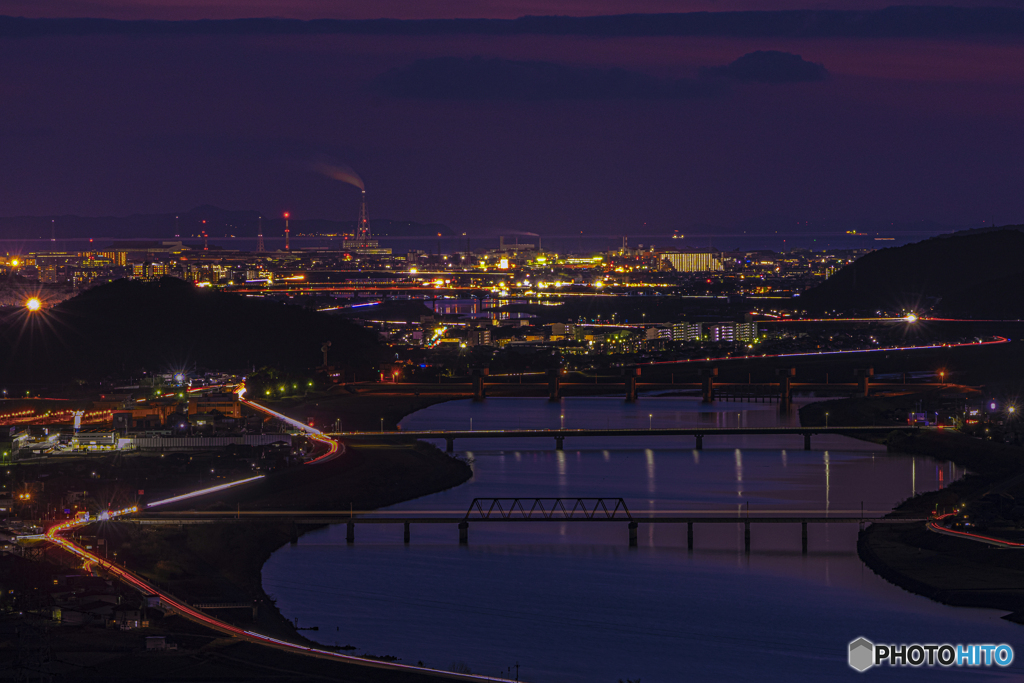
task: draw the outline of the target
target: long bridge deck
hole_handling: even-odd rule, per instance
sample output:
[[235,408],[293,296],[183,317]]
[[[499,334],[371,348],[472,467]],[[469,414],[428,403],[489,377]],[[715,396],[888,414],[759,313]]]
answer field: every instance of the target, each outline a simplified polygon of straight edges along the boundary
[[412,524],[457,524],[460,545],[468,543],[469,523],[626,523],[628,530],[629,546],[637,546],[637,531],[639,524],[687,524],[688,548],[693,549],[693,524],[743,524],[745,532],[745,549],[750,550],[750,528],[752,524],[801,524],[803,552],[807,551],[807,524],[902,524],[928,521],[923,517],[872,517],[862,514],[854,516],[834,516],[815,514],[772,515],[708,514],[649,516],[633,516],[622,498],[490,498],[473,500],[466,513],[454,517],[447,510],[433,515],[428,511],[394,511],[394,515],[379,512],[329,511],[218,511],[147,512],[123,520],[141,525],[180,525],[266,521],[286,521],[293,524],[294,542],[298,537],[295,525],[345,523],[347,527],[346,541],[355,542],[355,524],[402,524],[404,528],[404,543],[410,543]]
[[886,426],[810,427],[747,427],[727,428],[693,427],[634,429],[518,429],[488,430],[449,430],[353,432],[330,433],[331,437],[351,441],[386,438],[425,439],[445,440],[447,452],[453,452],[455,439],[483,439],[554,438],[556,449],[562,450],[566,437],[642,437],[665,436],[690,436],[695,438],[695,448],[702,449],[705,436],[748,435],[795,435],[804,436],[804,450],[811,450],[811,435],[883,435],[895,431],[916,431],[922,427],[903,425]]

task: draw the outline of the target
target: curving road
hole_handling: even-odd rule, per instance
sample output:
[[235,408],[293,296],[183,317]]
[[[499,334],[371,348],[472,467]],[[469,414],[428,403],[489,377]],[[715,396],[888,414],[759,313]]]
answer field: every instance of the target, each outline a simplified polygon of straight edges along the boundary
[[[157,596],[161,603],[173,609],[189,620],[224,634],[278,650],[366,667],[431,676],[460,681],[511,683],[509,679],[480,675],[462,674],[441,670],[361,658],[285,641],[244,629],[212,617],[158,588],[138,575],[117,564],[94,554],[62,536],[67,531],[92,522],[87,519],[75,519],[55,525],[44,534],[45,539],[83,560],[87,565],[99,567],[144,594]],[[239,398],[252,407],[284,421],[306,432],[309,437],[327,446],[327,452],[308,462],[314,464],[324,463],[344,453],[344,448],[338,441],[306,425],[250,401],[245,401]],[[101,513],[100,518],[114,519],[137,512],[137,506],[123,510]],[[207,489],[176,497],[180,499],[211,492]],[[235,482],[227,486],[244,482]]]

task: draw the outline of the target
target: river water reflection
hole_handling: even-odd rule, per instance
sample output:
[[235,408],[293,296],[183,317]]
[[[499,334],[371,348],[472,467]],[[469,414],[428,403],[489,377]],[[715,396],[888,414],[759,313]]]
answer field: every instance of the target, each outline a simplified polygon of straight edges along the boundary
[[[276,552],[263,568],[264,586],[286,616],[320,629],[310,635],[326,645],[354,645],[356,654],[393,655],[404,661],[449,669],[461,662],[477,673],[506,675],[518,661],[522,680],[542,682],[771,680],[810,681],[859,676],[846,665],[846,644],[860,635],[876,642],[1016,642],[1022,631],[992,611],[947,608],[887,584],[862,565],[855,551],[857,524],[810,525],[808,556],[800,552],[800,524],[752,525],[751,554],[744,553],[743,524],[695,525],[695,551],[686,550],[686,525],[640,524],[638,548],[628,549],[626,523],[470,524],[469,546],[457,546],[457,530],[449,525],[413,525],[411,545],[402,544],[402,525],[359,525],[355,544],[346,545],[344,524],[315,531]],[[693,451],[693,437],[568,439],[564,451],[552,451],[553,440],[517,441],[470,439],[455,444],[474,469],[473,480],[457,488],[396,506],[389,510],[464,512],[475,497],[622,497],[635,517],[655,513],[773,514],[858,515],[861,508],[879,515],[916,492],[942,487],[962,473],[924,458],[892,455],[870,444],[841,437],[816,437],[811,451],[804,451],[800,436],[706,437],[702,451]],[[559,405],[536,399],[490,399],[482,404],[460,401],[435,406],[405,418],[404,429],[474,429],[564,427],[767,426],[797,424],[796,414],[781,415],[772,404],[718,404],[709,408],[690,398],[645,398],[633,406],[611,398],[564,399]],[[867,674],[875,678],[909,680],[1013,677],[1020,666],[1004,670],[877,669]]]

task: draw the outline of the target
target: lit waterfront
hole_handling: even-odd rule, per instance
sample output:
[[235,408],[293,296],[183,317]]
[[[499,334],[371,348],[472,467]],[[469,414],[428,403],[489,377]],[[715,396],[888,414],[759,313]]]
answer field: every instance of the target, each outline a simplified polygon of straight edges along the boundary
[[[942,642],[983,635],[998,643],[1011,637],[1013,629],[993,612],[947,608],[888,585],[863,566],[855,554],[856,525],[811,526],[808,556],[800,554],[799,525],[754,526],[751,554],[743,553],[743,525],[695,526],[695,552],[687,553],[685,527],[640,525],[639,549],[627,549],[625,524],[544,524],[470,525],[469,547],[458,547],[454,527],[413,525],[411,545],[403,546],[399,526],[359,525],[355,545],[346,545],[343,525],[315,531],[277,552],[264,568],[265,588],[288,618],[298,617],[300,626],[319,626],[319,641],[445,668],[463,660],[476,672],[493,675],[519,660],[525,681],[589,681],[639,677],[646,681],[675,681],[683,667],[698,680],[729,680],[763,674],[767,663],[785,680],[811,680],[854,674],[845,661],[845,645],[856,636]],[[477,496],[622,496],[635,514],[684,510],[776,511],[811,510],[835,515],[886,510],[913,493],[943,486],[959,473],[925,459],[886,455],[871,445],[837,437],[822,437],[820,449],[804,452],[794,437],[721,437],[697,453],[668,437],[640,445],[619,439],[605,444],[584,441],[564,451],[499,449],[494,442],[465,443],[475,478],[461,487],[389,509],[462,511]],[[703,411],[693,399],[644,399],[632,407],[616,399],[573,399],[557,405],[534,399],[491,399],[482,405],[463,402],[439,405],[406,418],[403,428],[466,428],[470,416],[478,428],[557,427],[565,415],[566,427],[701,424],[705,426],[764,426],[779,424],[776,405],[725,404]],[[900,671],[898,676],[922,679],[936,674],[932,671]]]

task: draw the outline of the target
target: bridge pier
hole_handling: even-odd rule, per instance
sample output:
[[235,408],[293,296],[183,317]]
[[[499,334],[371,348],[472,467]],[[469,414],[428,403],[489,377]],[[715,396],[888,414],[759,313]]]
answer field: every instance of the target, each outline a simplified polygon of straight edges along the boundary
[[637,400],[637,379],[641,373],[641,369],[637,367],[628,367],[623,369],[623,373],[625,376],[624,384],[625,388],[625,401],[629,403],[635,403]]
[[565,449],[563,448],[564,444],[564,436],[555,436],[555,446],[557,451],[561,451]]
[[801,523],[802,531],[802,553],[806,555],[808,551],[808,543],[807,526],[807,522],[805,521]]
[[468,529],[469,525],[467,521],[463,521],[458,524],[459,536],[459,545],[468,545]]
[[792,378],[795,376],[796,368],[777,368],[775,371],[777,376],[779,376],[780,386],[780,404],[785,408],[790,408],[792,401],[792,386],[791,388]]
[[698,450],[703,450],[703,434],[698,434],[694,436],[696,440],[695,449]]
[[451,454],[454,452],[454,437],[446,437],[446,453]]
[[404,524],[404,543],[409,545],[411,536],[410,529],[410,522],[406,521]]
[[548,376],[549,401],[556,402],[561,399],[561,389],[560,385],[561,369],[548,369]]
[[858,391],[861,396],[867,398],[869,394],[869,382],[874,373],[873,368],[870,367],[864,368],[855,369],[855,375],[858,379]]
[[804,433],[804,450],[807,451],[811,450],[811,435],[808,431],[808,433]]
[[631,521],[628,526],[628,531],[629,547],[637,547],[638,543],[637,539],[638,529],[638,522],[635,521]]
[[714,379],[718,374],[718,368],[713,367],[709,368],[700,368],[697,375],[702,378],[702,403],[712,403],[714,400]]
[[350,519],[347,523],[346,540],[347,543],[354,543],[354,521]]
[[693,551],[693,522],[687,522],[687,546],[689,551]]
[[745,520],[744,525],[744,547],[745,553],[750,554],[750,522]]
[[476,368],[471,371],[473,382],[473,400],[476,402],[481,402],[485,400],[486,395],[484,378],[489,374],[489,368]]

